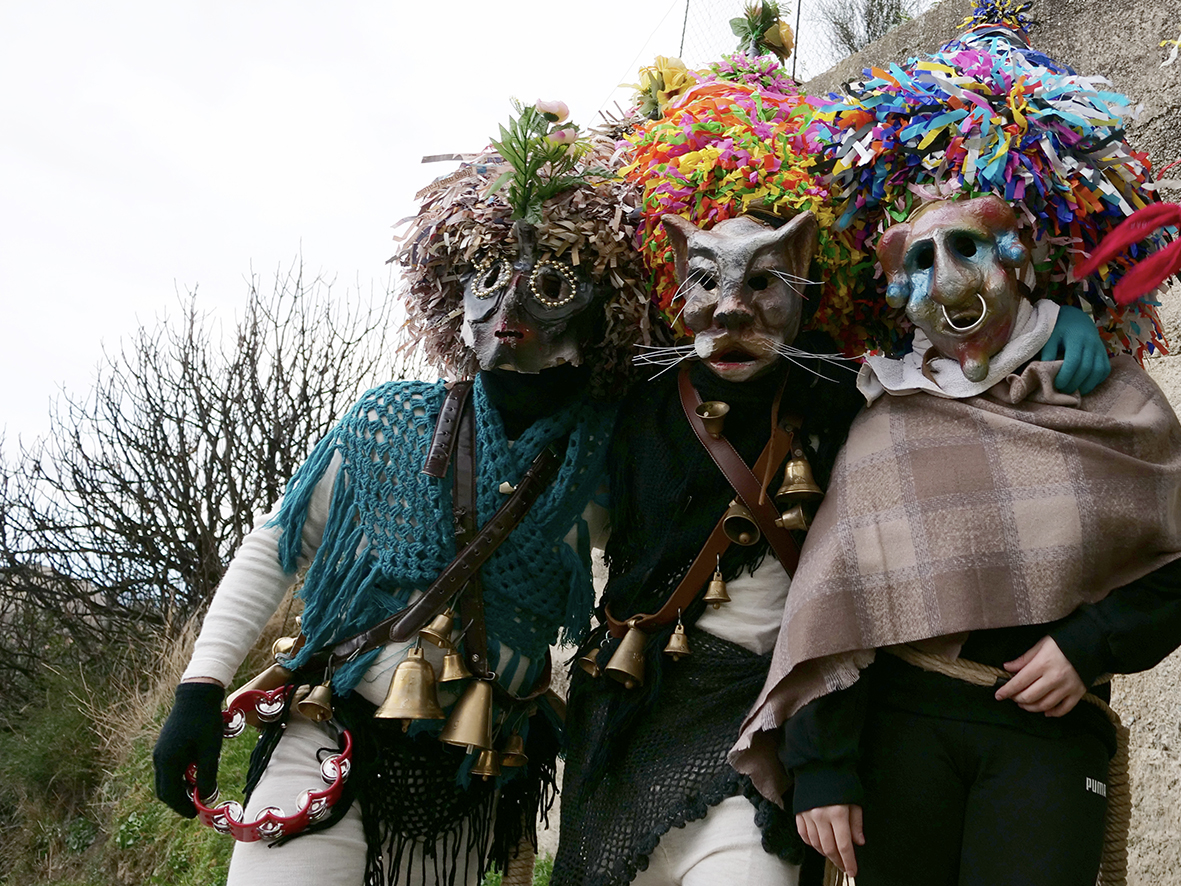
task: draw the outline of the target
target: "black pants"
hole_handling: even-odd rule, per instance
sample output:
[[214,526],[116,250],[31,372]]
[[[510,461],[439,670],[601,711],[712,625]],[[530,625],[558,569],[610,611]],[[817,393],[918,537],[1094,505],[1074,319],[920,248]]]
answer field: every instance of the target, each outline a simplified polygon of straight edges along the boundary
[[1100,862],[1106,806],[1107,748],[1098,737],[1085,732],[1063,737],[1044,737],[1003,726],[939,718],[890,709],[872,711],[864,735],[861,774],[865,790],[864,819],[866,846],[856,848],[859,886],[1094,886]]

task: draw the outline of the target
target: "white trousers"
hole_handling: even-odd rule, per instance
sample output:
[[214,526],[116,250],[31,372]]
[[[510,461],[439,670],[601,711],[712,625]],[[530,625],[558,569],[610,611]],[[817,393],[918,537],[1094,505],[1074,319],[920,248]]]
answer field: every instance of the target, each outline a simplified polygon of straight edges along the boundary
[[[264,841],[235,844],[228,875],[227,886],[258,886],[269,882],[289,886],[363,886],[367,848],[358,804],[354,803],[344,818],[326,830],[301,836],[276,848]],[[298,795],[306,789],[323,789],[317,753],[321,747],[337,748],[337,744],[325,726],[293,714],[247,807],[244,820],[253,822],[267,806],[279,806],[287,816],[295,812]],[[434,863],[425,859],[421,847],[404,856],[398,882],[410,884],[434,884]],[[476,871],[476,858],[469,860],[469,871]],[[462,869],[456,882],[463,880]]]
[[689,823],[684,828],[674,828],[664,835],[649,859],[649,866],[633,880],[632,886],[728,886],[742,882],[748,886],[798,886],[799,868],[765,851],[761,846],[762,834],[754,822],[754,808],[744,796],[734,796],[711,808],[705,818]]

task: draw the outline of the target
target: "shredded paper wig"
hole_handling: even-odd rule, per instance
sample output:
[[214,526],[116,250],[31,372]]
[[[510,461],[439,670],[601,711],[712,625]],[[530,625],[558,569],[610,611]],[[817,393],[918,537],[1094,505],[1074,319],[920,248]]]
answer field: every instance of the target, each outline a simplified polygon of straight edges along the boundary
[[[408,349],[420,348],[423,355],[457,377],[469,377],[477,370],[473,352],[461,340],[463,293],[467,279],[488,251],[514,249],[512,207],[497,184],[514,173],[511,165],[494,149],[466,159],[458,170],[433,182],[417,194],[421,206],[393,259],[403,268],[403,295],[408,315],[405,329]],[[635,225],[631,215],[638,202],[633,186],[613,173],[619,166],[611,139],[596,135],[579,144],[586,150],[578,159],[579,182],[541,204],[541,221],[536,226],[538,251],[542,258],[560,258],[588,269],[594,283],[610,290],[609,296],[594,309],[602,312],[602,329],[584,349],[584,358],[592,372],[592,392],[608,398],[631,373],[630,356],[635,343],[649,341],[652,326],[642,264],[635,248]]]

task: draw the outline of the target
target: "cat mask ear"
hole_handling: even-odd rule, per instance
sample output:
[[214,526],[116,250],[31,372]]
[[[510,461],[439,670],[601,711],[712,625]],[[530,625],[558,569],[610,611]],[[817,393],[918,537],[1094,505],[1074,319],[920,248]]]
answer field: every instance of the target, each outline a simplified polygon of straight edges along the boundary
[[786,267],[796,269],[801,276],[806,275],[818,245],[819,225],[813,212],[806,211],[797,215],[775,232],[775,237],[782,249]]
[[[772,240],[781,248],[786,267],[807,269],[817,247],[819,226],[813,212],[807,211],[794,216],[791,221],[774,231]],[[702,230],[695,225],[677,214],[667,214],[661,217],[661,222],[668,236],[674,252],[674,263],[678,281],[687,279],[688,243],[692,236]]]
[[674,264],[677,281],[684,281],[687,277],[688,253],[688,241],[694,234],[702,230],[691,222],[676,214],[664,214],[661,219],[661,223],[669,237],[674,253]]

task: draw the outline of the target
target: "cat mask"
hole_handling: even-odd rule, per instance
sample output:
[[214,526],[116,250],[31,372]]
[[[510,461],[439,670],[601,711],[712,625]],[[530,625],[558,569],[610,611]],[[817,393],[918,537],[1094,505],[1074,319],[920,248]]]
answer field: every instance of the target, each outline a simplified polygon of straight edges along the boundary
[[1020,239],[1016,218],[1010,206],[998,197],[991,195],[962,201],[937,201],[922,208],[906,223],[891,226],[878,242],[877,253],[888,280],[887,301],[892,307],[906,306],[906,315],[924,332],[941,355],[958,361],[967,379],[980,382],[988,375],[989,359],[1003,348],[1011,336],[1021,298],[1017,274],[1029,264],[1029,252]]
[[707,231],[672,213],[661,218],[673,246],[677,276],[685,302],[684,323],[694,334],[694,346],[698,357],[718,376],[729,381],[745,381],[767,372],[781,356],[778,349],[793,342],[800,328],[806,277],[817,243],[819,228],[813,213],[807,210],[775,230],[747,216],[724,220]]

